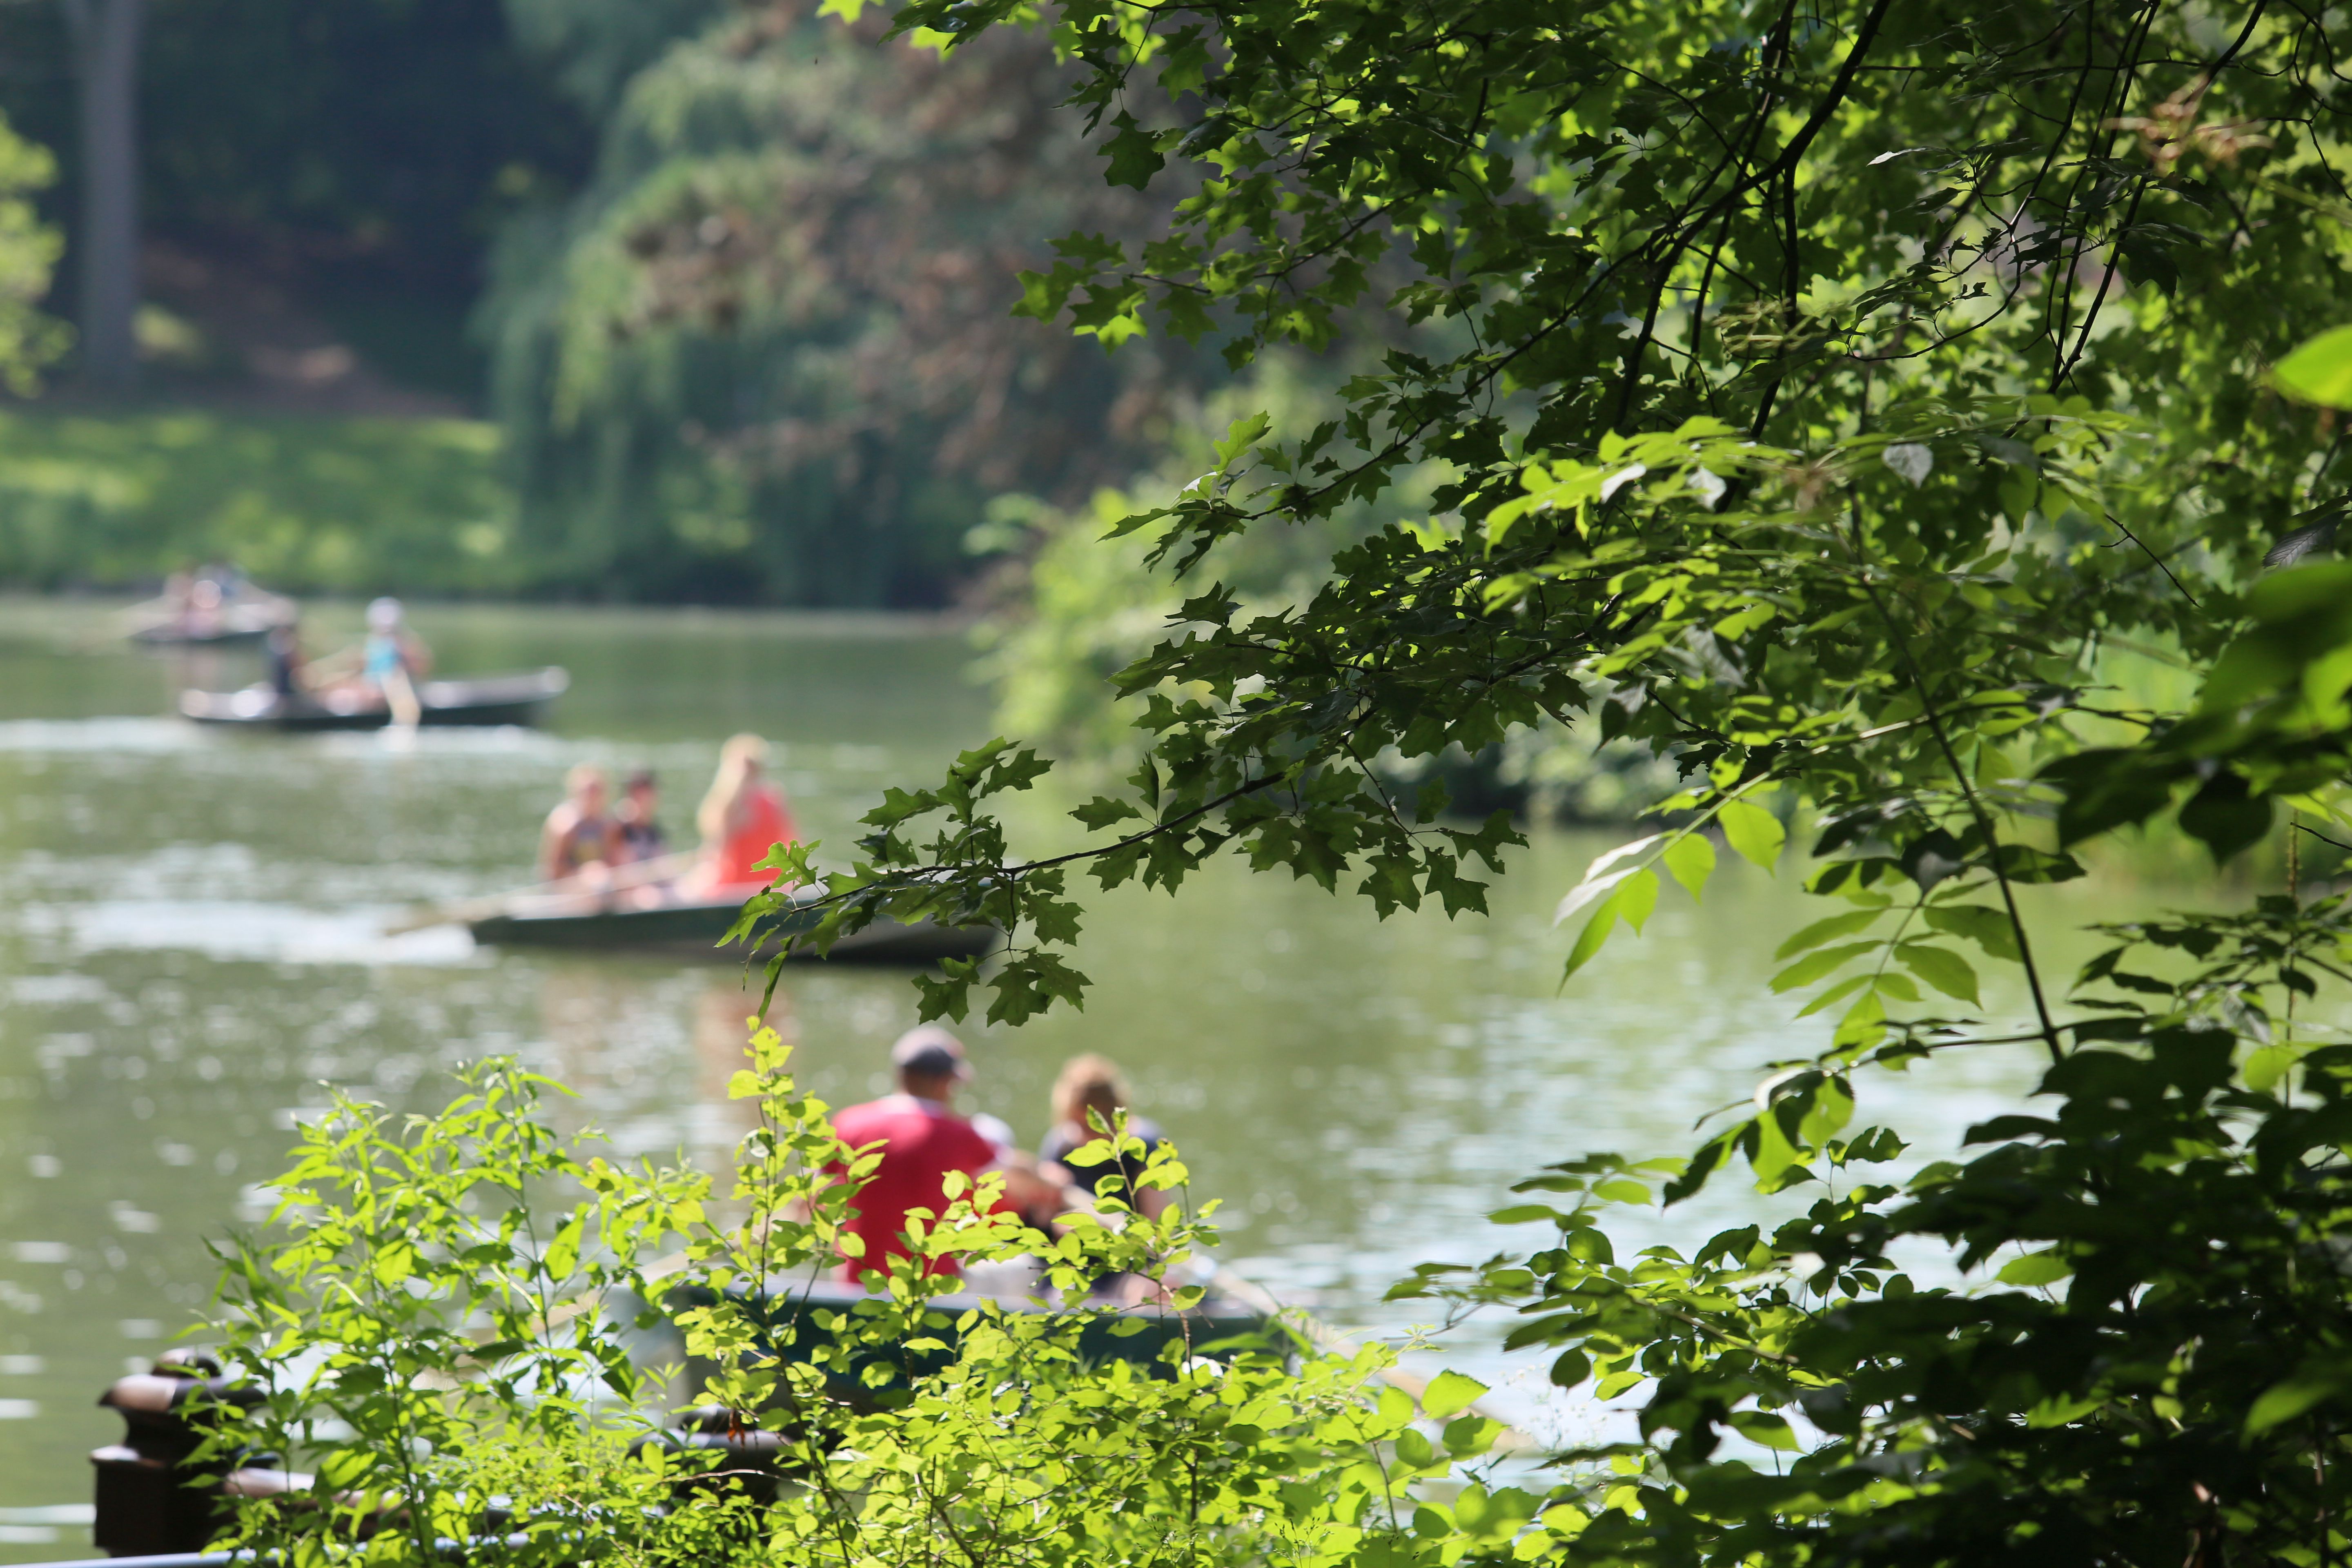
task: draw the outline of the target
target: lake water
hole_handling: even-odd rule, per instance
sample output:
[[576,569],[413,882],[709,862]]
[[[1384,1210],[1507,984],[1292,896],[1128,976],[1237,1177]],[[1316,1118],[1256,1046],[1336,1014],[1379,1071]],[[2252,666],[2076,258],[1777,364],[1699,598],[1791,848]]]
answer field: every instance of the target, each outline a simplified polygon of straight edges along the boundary
[[[179,685],[241,685],[257,673],[249,654],[173,660],[119,644],[104,605],[0,601],[0,1556],[28,1562],[86,1547],[87,1450],[120,1430],[92,1402],[109,1380],[165,1346],[212,1290],[205,1238],[249,1219],[299,1116],[335,1083],[402,1105],[431,1100],[454,1061],[512,1051],[577,1089],[586,1110],[622,1148],[719,1161],[740,1128],[723,1096],[751,999],[730,966],[476,950],[460,929],[385,937],[383,923],[408,905],[493,890],[527,879],[536,825],[574,762],[659,770],[672,836],[682,836],[725,736],[747,729],[769,737],[805,833],[837,846],[887,782],[919,782],[989,731],[987,696],[964,682],[965,645],[953,628],[898,619],[467,606],[418,609],[415,620],[451,674],[563,664],[574,679],[548,731],[427,731],[408,750],[374,736],[252,737],[205,732],[167,715]],[[1512,1239],[1482,1222],[1518,1175],[1585,1151],[1678,1152],[1702,1112],[1747,1095],[1762,1063],[1817,1048],[1819,1033],[1762,988],[1771,948],[1811,911],[1782,879],[1726,872],[1701,908],[1671,892],[1647,931],[1561,991],[1552,906],[1609,836],[1549,833],[1518,856],[1488,919],[1374,918],[1362,901],[1223,866],[1173,900],[1130,889],[1097,900],[1080,963],[1098,982],[1086,1007],[1015,1030],[963,1030],[981,1073],[971,1100],[1033,1141],[1045,1131],[1045,1091],[1062,1059],[1085,1048],[1117,1058],[1227,1216],[1226,1259],[1337,1322],[1397,1331],[1428,1310],[1382,1305],[1381,1291],[1420,1259],[1476,1258]],[[886,1045],[915,1015],[903,974],[801,968],[780,991],[778,1021],[797,1036],[803,1082],[837,1105],[884,1089]],[[2032,1057],[1986,1053],[1880,1085],[1882,1115],[1937,1144],[2032,1083]],[[1450,1358],[1525,1395],[1532,1382],[1474,1327]],[[1727,1193],[1652,1225],[1650,1235],[1703,1234],[1744,1201]],[[1047,795],[1015,820],[1035,845],[1066,845],[1073,830]],[[312,636],[356,631],[355,610],[327,606]],[[2062,907],[2088,918],[2107,896],[2076,889]]]

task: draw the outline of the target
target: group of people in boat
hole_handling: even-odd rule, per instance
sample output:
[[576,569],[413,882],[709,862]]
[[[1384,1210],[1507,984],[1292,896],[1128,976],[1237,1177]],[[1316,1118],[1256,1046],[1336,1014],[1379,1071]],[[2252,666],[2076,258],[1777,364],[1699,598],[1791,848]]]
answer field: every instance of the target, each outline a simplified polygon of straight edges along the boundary
[[798,832],[783,793],[768,773],[769,748],[757,734],[734,735],[724,744],[716,774],[695,816],[701,846],[690,858],[673,854],[659,819],[659,784],[651,769],[628,773],[616,803],[606,770],[591,763],[576,764],[567,775],[564,799],[547,815],[539,841],[538,868],[541,880],[555,888],[611,896],[630,906],[740,900],[768,886],[775,873],[757,868],[777,845],[796,841]]
[[[1002,1205],[1044,1230],[1061,1215],[1114,1196],[1133,1212],[1156,1219],[1168,1195],[1137,1184],[1161,1133],[1149,1120],[1130,1113],[1128,1084],[1114,1063],[1091,1053],[1069,1060],[1052,1087],[1050,1131],[1034,1152],[1020,1149],[1008,1124],[982,1111],[965,1115],[955,1103],[975,1077],[962,1043],[943,1027],[925,1025],[898,1038],[889,1054],[898,1092],[833,1114],[835,1131],[852,1150],[879,1146],[880,1163],[853,1197],[850,1231],[863,1243],[861,1254],[842,1263],[843,1277],[853,1282],[909,1253],[907,1216],[917,1209],[943,1213],[950,1173],[975,1179],[992,1172],[1003,1176]],[[555,889],[574,889],[617,907],[742,900],[774,880],[759,863],[798,835],[785,795],[769,774],[767,745],[748,732],[730,739],[695,817],[701,847],[689,857],[671,853],[660,821],[658,780],[647,768],[627,774],[616,802],[605,769],[581,763],[567,774],[564,798],[544,819],[538,855],[541,881]],[[1107,1163],[1071,1163],[1072,1155],[1115,1127],[1141,1141],[1143,1155],[1129,1152]],[[1141,1299],[1142,1282],[1116,1278],[1097,1282],[1097,1291],[1122,1300]],[[932,1273],[957,1273],[952,1258],[929,1263]]]
[[296,612],[292,601],[258,588],[234,563],[212,562],[198,567],[176,571],[168,577],[158,598],[132,606],[128,613],[134,624],[133,635],[146,640],[198,644],[252,637],[267,626],[285,621]]
[[[853,1283],[888,1267],[888,1259],[909,1257],[908,1214],[919,1208],[938,1216],[949,1207],[945,1183],[952,1172],[975,1179],[993,1171],[1004,1178],[1000,1206],[1019,1213],[1038,1229],[1049,1228],[1055,1216],[1115,1198],[1147,1219],[1158,1217],[1170,1199],[1165,1192],[1138,1185],[1150,1152],[1163,1136],[1150,1120],[1131,1112],[1129,1089],[1118,1066],[1100,1055],[1082,1054],[1065,1064],[1050,1092],[1051,1128],[1034,1153],[1018,1149],[1010,1127],[993,1115],[959,1112],[955,1098],[973,1082],[974,1069],[961,1043],[944,1027],[924,1025],[900,1037],[889,1051],[898,1092],[833,1113],[834,1131],[853,1151],[879,1145],[880,1163],[852,1197],[849,1229],[863,1246],[858,1257],[843,1258],[841,1277]],[[1071,1155],[1116,1129],[1141,1142],[1143,1153],[1129,1150],[1108,1162],[1072,1163]],[[1146,1293],[1142,1281],[1117,1277],[1096,1283],[1097,1293],[1129,1302]],[[927,1264],[929,1274],[957,1273],[952,1257]]]
[[305,656],[299,617],[290,614],[271,627],[263,644],[268,684],[281,704],[337,691],[353,691],[368,701],[382,703],[396,726],[415,727],[422,716],[416,684],[432,669],[432,651],[406,623],[404,605],[395,598],[379,597],[367,605],[364,635],[360,642],[313,660]]

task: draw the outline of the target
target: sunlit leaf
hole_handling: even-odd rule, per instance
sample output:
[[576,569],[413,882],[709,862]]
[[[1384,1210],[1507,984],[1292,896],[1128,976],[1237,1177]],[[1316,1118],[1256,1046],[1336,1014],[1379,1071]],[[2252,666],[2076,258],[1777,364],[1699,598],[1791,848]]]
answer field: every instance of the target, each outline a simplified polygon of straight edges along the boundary
[[2305,342],[2276,363],[2273,374],[2277,386],[2304,401],[2337,408],[2352,408],[2352,325],[2332,329]]
[[1784,826],[1774,815],[1748,801],[1735,800],[1725,805],[1717,817],[1731,847],[1748,860],[1769,872],[1776,864],[1787,837]]
[[1705,885],[1716,865],[1717,858],[1712,843],[1701,833],[1688,833],[1675,839],[1663,853],[1662,859],[1671,875],[1696,900],[1700,899]]
[[1423,1411],[1433,1419],[1444,1420],[1465,1409],[1488,1391],[1486,1385],[1465,1374],[1449,1370],[1442,1372],[1428,1384],[1420,1401]]

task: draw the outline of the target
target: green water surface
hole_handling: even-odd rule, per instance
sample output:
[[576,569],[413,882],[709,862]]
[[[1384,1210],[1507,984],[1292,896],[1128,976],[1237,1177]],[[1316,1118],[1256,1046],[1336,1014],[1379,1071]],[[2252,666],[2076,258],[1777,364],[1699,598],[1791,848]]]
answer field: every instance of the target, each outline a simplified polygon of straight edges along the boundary
[[[240,685],[258,674],[251,654],[166,658],[121,645],[103,605],[0,602],[0,1555],[71,1556],[86,1545],[87,1451],[118,1428],[92,1402],[108,1381],[164,1346],[210,1295],[205,1237],[251,1219],[296,1119],[334,1083],[410,1105],[437,1095],[453,1061],[512,1051],[567,1082],[618,1146],[719,1162],[740,1128],[724,1095],[751,999],[730,966],[476,949],[459,929],[385,937],[383,921],[410,904],[491,891],[527,877],[536,825],[576,761],[659,770],[672,834],[683,833],[724,737],[740,729],[768,736],[804,830],[836,846],[887,782],[919,782],[989,731],[985,695],[964,682],[965,644],[952,627],[905,620],[481,606],[419,608],[414,618],[450,674],[562,664],[574,679],[548,731],[427,731],[407,750],[373,735],[278,737],[205,732],[168,715],[179,685]],[[1517,857],[1487,919],[1374,918],[1365,901],[1223,866],[1176,900],[1130,889],[1097,899],[1081,963],[1098,982],[1086,1007],[1013,1030],[965,1030],[981,1073],[971,1100],[1036,1139],[1055,1068],[1082,1048],[1116,1057],[1226,1214],[1228,1260],[1336,1321],[1395,1332],[1428,1311],[1381,1303],[1381,1290],[1417,1260],[1475,1258],[1511,1240],[1483,1221],[1518,1175],[1591,1148],[1652,1154],[1683,1149],[1696,1116],[1748,1093],[1762,1063],[1817,1047],[1818,1031],[1763,988],[1771,947],[1811,912],[1782,879],[1727,870],[1702,908],[1671,893],[1645,933],[1563,990],[1551,908],[1609,836],[1545,833]],[[884,1089],[883,1049],[915,1014],[902,974],[813,969],[788,976],[776,1019],[799,1039],[803,1081],[836,1104]],[[2031,1085],[2032,1058],[1989,1052],[1879,1086],[1885,1112],[1933,1144]],[[1656,1237],[1703,1234],[1747,1200],[1727,1193],[1647,1226]],[[1525,1394],[1535,1374],[1497,1357],[1474,1325],[1458,1360]],[[1072,841],[1049,798],[1017,823],[1038,845]],[[314,641],[355,630],[353,609],[314,615]],[[2078,888],[2066,909],[2089,919],[2113,900]]]

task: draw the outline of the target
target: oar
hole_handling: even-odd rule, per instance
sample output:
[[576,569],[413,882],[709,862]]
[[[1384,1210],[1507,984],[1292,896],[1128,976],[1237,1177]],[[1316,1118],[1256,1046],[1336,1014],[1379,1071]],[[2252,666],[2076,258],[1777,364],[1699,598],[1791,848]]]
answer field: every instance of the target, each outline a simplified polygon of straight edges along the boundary
[[699,850],[688,850],[623,866],[599,887],[592,889],[573,879],[535,885],[467,900],[420,908],[386,924],[384,934],[396,935],[446,924],[467,924],[509,911],[519,900],[560,897],[593,899],[605,893],[624,891],[671,878],[690,868],[699,858]]

